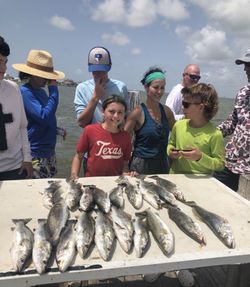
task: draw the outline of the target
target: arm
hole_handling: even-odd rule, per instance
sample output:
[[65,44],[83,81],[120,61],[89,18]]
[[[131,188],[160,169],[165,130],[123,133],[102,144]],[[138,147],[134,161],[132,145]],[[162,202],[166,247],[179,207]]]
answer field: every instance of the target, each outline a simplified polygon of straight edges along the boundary
[[218,170],[222,170],[224,167],[224,159],[225,161],[224,154],[224,142],[222,134],[218,129],[213,135],[211,138],[209,143],[210,147],[210,154],[203,152],[198,148],[194,147],[190,151],[184,152],[185,151],[180,151],[181,156],[187,159],[188,160],[196,161],[200,166],[208,170],[214,171]]
[[236,108],[236,106],[239,106],[239,101],[238,97],[240,96],[241,92],[239,92],[236,98],[235,103],[233,110],[226,120],[221,123],[218,127],[221,131],[224,137],[231,135],[234,131],[238,123],[238,112]]
[[142,119],[143,115],[142,111],[141,106],[137,106],[128,116],[126,120],[125,127],[124,125],[124,130],[126,131],[132,136],[134,131],[140,128],[141,126]]
[[175,125],[174,125],[171,132],[168,145],[167,148],[167,152],[168,156],[172,159],[176,159],[180,157],[180,152],[178,151],[173,150],[176,148],[176,129]]
[[43,89],[39,89],[36,96],[31,90],[28,90],[22,87],[21,90],[22,95],[26,113],[28,118],[30,117],[31,118],[40,124],[50,123],[52,118],[54,118],[57,108],[59,95],[57,86],[51,85],[49,87],[48,85],[49,95],[48,100],[46,105],[44,106],[37,100],[37,96],[42,98],[47,99],[47,97],[46,93]]
[[72,161],[71,170],[71,178],[73,179],[77,179],[79,176],[79,174],[82,163],[83,154],[81,153],[76,153]]
[[[94,113],[97,105],[102,96],[105,94],[105,80],[101,78],[102,79],[98,79],[95,85],[95,87],[93,95],[91,99],[87,104],[86,102],[86,107],[84,107],[83,111],[79,114],[78,115],[78,124],[83,128],[87,125],[91,123],[93,116]],[[78,92],[80,92],[76,90],[76,94]],[[84,98],[84,95],[82,95],[82,98]]]
[[170,130],[172,130],[173,127],[175,123],[175,120],[174,115],[172,111],[169,107],[165,105],[164,108],[168,121]]

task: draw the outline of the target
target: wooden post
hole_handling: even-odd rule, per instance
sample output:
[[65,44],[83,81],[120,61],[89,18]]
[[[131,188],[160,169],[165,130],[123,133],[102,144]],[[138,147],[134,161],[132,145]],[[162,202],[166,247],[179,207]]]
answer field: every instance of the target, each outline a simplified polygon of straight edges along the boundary
[[238,193],[245,198],[249,200],[250,200],[250,175],[241,175],[240,177],[239,184]]
[[129,111],[133,111],[135,107],[139,105],[141,100],[140,97],[140,91],[136,90],[132,90],[128,92],[130,101],[129,105],[128,109],[129,107]]
[[[226,282],[225,287],[250,287],[250,263],[245,264],[233,265],[228,266]],[[240,177],[239,184],[238,193],[243,197],[249,200],[250,200],[250,175],[241,175]]]

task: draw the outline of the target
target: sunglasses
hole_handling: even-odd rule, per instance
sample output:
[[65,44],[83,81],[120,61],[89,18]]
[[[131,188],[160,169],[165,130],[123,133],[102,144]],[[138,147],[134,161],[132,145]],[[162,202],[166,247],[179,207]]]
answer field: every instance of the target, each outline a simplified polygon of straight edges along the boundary
[[194,103],[183,101],[182,102],[182,106],[186,109],[190,107],[190,105],[199,105],[202,103]]
[[245,64],[244,62],[245,67],[250,67],[250,63],[245,62]]
[[189,76],[191,80],[195,81],[199,81],[201,77],[202,76],[191,74],[185,74]]

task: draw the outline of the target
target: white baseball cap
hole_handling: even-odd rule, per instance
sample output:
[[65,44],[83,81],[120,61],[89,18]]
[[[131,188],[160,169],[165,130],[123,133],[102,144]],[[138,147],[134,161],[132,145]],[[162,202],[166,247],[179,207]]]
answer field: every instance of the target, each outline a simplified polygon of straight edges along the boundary
[[88,56],[88,71],[90,72],[103,71],[108,72],[111,68],[112,62],[111,64],[111,59],[109,51],[106,48],[97,46],[91,49]]

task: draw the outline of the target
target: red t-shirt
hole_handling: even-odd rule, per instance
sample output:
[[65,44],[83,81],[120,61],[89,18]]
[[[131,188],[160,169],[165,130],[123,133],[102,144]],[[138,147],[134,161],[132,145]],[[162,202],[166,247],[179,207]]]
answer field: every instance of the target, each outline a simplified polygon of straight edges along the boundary
[[121,131],[117,133],[112,133],[106,130],[99,124],[92,124],[85,127],[81,135],[76,148],[77,153],[88,153],[87,168],[85,176],[112,176],[121,175],[122,173],[124,161],[129,161],[131,156],[131,151],[132,147],[131,142],[131,138],[128,132],[124,131]]

